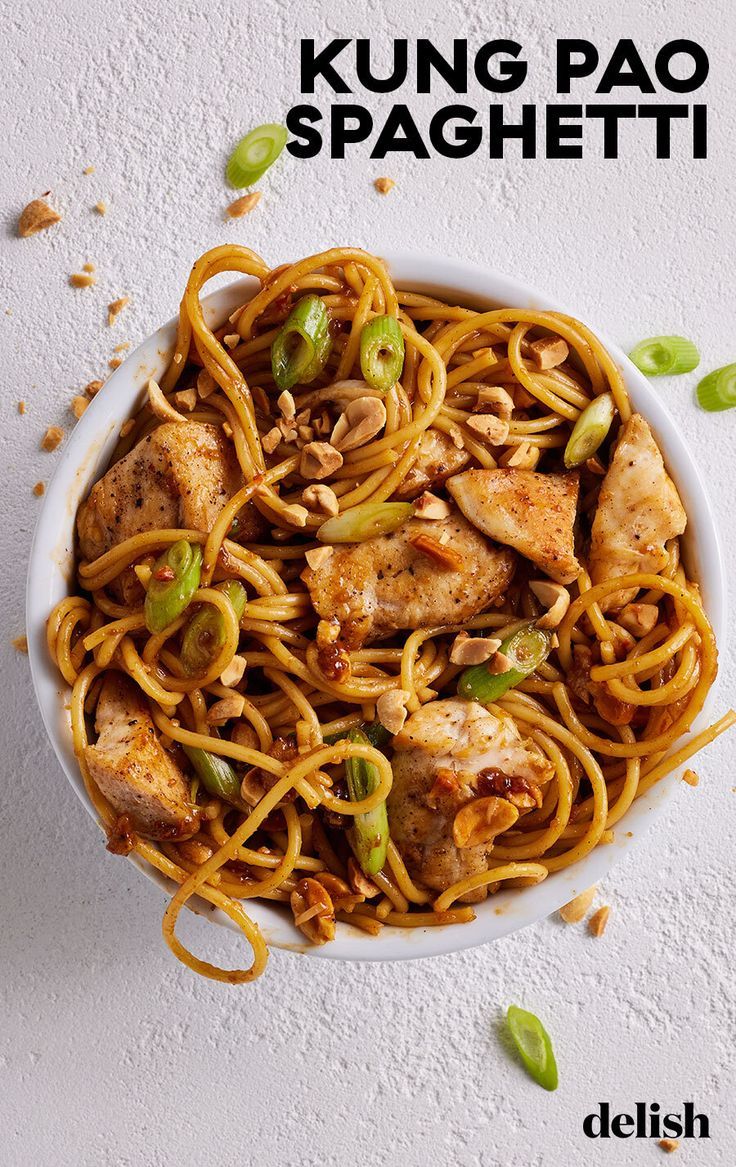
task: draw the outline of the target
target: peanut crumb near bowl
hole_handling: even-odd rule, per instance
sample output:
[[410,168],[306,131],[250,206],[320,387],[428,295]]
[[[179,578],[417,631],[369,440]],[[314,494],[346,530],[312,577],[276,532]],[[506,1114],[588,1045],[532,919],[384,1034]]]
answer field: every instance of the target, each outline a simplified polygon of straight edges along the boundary
[[384,195],[390,192],[396,185],[395,181],[389,177],[383,176],[375,179],[374,186],[378,193]]
[[94,272],[96,269],[94,264],[90,262],[86,262],[83,266],[83,271],[87,273]]
[[12,647],[18,652],[24,654],[28,654],[28,643],[26,635],[20,635],[12,640]]
[[97,394],[103,386],[104,382],[98,378],[89,382],[85,387],[84,392],[91,398]]
[[75,395],[72,399],[70,407],[75,418],[79,419],[82,415],[90,403],[89,399],[87,397],[80,395]]
[[107,212],[107,205],[102,201],[98,201],[93,208],[94,211],[101,216],[104,216]]
[[26,403],[24,400],[20,400],[17,407],[19,415],[24,415],[26,412]]
[[667,1138],[663,1138],[658,1141],[658,1146],[667,1153],[673,1153],[679,1146],[679,1140]]
[[581,893],[568,903],[559,909],[559,914],[562,920],[568,924],[578,923],[584,918],[591,906],[597,890],[595,885]]
[[122,311],[129,303],[131,299],[127,296],[123,296],[111,302],[108,306],[108,326],[112,326],[115,322]]
[[72,273],[69,277],[69,284],[75,288],[84,288],[93,286],[97,283],[95,276],[89,272],[84,272],[80,273]]
[[95,173],[95,168],[93,165],[89,165],[85,168],[84,168],[82,173],[86,176],[89,176]]
[[123,362],[121,357],[117,356],[112,358],[108,361],[108,365],[110,369],[114,370],[118,368]]
[[691,769],[687,769],[683,772],[682,781],[692,787],[697,787],[699,783],[699,775]]
[[230,203],[226,210],[225,214],[226,218],[239,218],[251,212],[259,202],[261,198],[261,192],[254,191],[239,198]]
[[64,437],[64,430],[58,426],[50,426],[46,431],[41,441],[41,447],[45,452],[50,452],[56,449],[62,441]]
[[33,494],[37,497],[43,496],[45,492],[45,485],[43,481],[38,481],[32,489]]
[[20,214],[18,222],[18,232],[21,237],[28,237],[47,229],[61,220],[61,215],[56,211],[43,199],[37,199],[31,201]]
[[591,935],[597,938],[603,935],[607,925],[611,910],[609,906],[602,906],[588,919],[588,929]]

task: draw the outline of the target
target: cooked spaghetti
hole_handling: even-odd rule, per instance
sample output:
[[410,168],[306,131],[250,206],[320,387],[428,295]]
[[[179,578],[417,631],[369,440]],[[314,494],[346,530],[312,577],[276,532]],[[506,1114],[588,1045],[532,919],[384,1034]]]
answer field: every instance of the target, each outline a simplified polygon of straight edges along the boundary
[[[341,247],[273,270],[243,246],[225,245],[195,263],[182,301],[175,351],[160,386],[150,381],[146,403],[124,429],[110,468],[79,509],[78,590],[56,606],[48,625],[49,648],[71,690],[71,725],[79,767],[113,852],[136,853],[179,886],[164,916],[164,937],[177,958],[205,976],[232,983],[252,981],[266,967],[267,945],[246,907],[252,897],[280,902],[310,943],[330,941],[337,922],[376,935],[382,928],[451,925],[474,919],[472,904],[501,888],[533,885],[609,842],[634,801],[734,722],[736,713],[684,740],[717,673],[717,647],[698,593],[679,556],[687,518],[648,425],[632,410],[618,367],[588,327],[561,313],[519,308],[475,309],[394,287],[384,262],[361,250]],[[221,909],[241,928],[253,951],[250,968],[223,970],[188,952],[174,932],[179,911],[195,895]],[[204,284],[223,271],[253,275],[261,287],[216,333],[207,326],[199,298]]]

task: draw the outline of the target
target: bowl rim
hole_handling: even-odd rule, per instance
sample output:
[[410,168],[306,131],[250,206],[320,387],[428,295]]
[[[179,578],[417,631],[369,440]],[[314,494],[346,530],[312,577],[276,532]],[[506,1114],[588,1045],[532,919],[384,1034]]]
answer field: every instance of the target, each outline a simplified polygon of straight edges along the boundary
[[[131,413],[148,377],[163,372],[174,341],[177,316],[146,338],[112,375],[76,425],[50,481],[35,528],[29,560],[26,593],[26,623],[32,681],[43,724],[66,777],[95,822],[96,814],[87,796],[71,746],[68,714],[63,707],[69,690],[52,665],[46,648],[45,621],[61,590],[68,592],[76,506],[107,464],[121,424]],[[385,927],[376,938],[340,923],[334,942],[318,948],[304,944],[282,910],[265,901],[249,900],[248,911],[258,922],[269,946],[327,959],[369,961],[409,960],[461,951],[485,944],[544,919],[584,889],[600,881],[660,818],[682,784],[676,780],[683,767],[635,802],[624,819],[631,835],[618,829],[613,845],[599,846],[577,864],[552,875],[535,887],[502,891],[475,907],[476,920],[466,925],[404,929]],[[652,426],[688,514],[687,558],[701,585],[705,605],[721,652],[725,649],[726,594],[724,567],[717,527],[702,476],[679,429],[655,388],[602,332],[589,323],[620,369],[633,402]],[[382,251],[396,286],[430,291],[462,302],[496,304],[563,312],[585,319],[528,283],[477,263],[419,251]],[[221,321],[259,286],[248,276],[231,282],[201,298],[208,323]],[[175,885],[134,854],[128,860],[169,895]],[[694,727],[706,725],[720,683],[717,677]],[[220,910],[207,913],[208,919],[240,931]]]

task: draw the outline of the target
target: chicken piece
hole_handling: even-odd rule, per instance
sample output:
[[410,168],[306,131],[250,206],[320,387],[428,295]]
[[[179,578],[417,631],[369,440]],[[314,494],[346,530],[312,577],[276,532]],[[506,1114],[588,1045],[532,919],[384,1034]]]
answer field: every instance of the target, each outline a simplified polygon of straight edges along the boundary
[[575,472],[565,474],[541,473],[524,469],[506,468],[470,470],[453,477],[446,483],[449,491],[466,517],[486,534],[502,543],[514,548],[558,583],[569,584],[577,578],[580,568],[574,549],[574,529],[580,476]]
[[84,759],[99,790],[119,814],[128,816],[134,831],[150,839],[183,839],[194,835],[199,827],[198,813],[190,800],[189,785],[184,773],[172,756],[161,745],[147,706],[135,684],[123,674],[113,673],[104,680],[96,711],[97,742],[84,748]]
[[[80,508],[77,521],[81,555],[85,560],[92,560],[132,536],[159,528],[187,528],[209,533],[225,503],[243,484],[239,466],[233,449],[217,426],[193,422],[161,424],[111,468],[93,488],[86,502]],[[260,515],[250,503],[238,515],[237,537],[241,542],[256,537],[265,527]]]
[[[687,517],[677,490],[666,471],[660,450],[646,421],[635,413],[623,427],[611,462],[601,485],[596,512],[593,520],[590,554],[590,574],[594,584],[632,573],[657,573],[667,564],[666,541],[683,533],[687,523]],[[608,596],[600,604],[605,611],[618,610],[635,597],[637,589],[626,589]]]
[[469,456],[466,450],[457,447],[450,437],[443,432],[430,428],[421,437],[417,459],[394,494],[394,498],[401,501],[412,500],[428,489],[441,485],[450,476],[467,464]]
[[[544,787],[553,775],[553,765],[533,742],[523,738],[511,716],[497,717],[476,702],[455,698],[432,701],[413,713],[393,741],[393,785],[387,801],[391,836],[399,849],[412,877],[438,893],[461,879],[488,870],[488,861],[494,844],[457,848],[453,838],[453,823],[456,812],[476,796],[487,796],[486,773],[510,778],[509,786],[517,789],[522,782],[533,788]],[[487,896],[485,887],[462,896],[465,902],[478,902]],[[492,787],[496,793],[502,793],[502,784]]]
[[447,519],[431,521],[431,537],[448,550],[462,555],[463,565],[457,570],[442,566],[412,544],[411,539],[427,535],[428,521],[412,518],[395,532],[360,543],[334,547],[333,555],[316,569],[307,568],[302,574],[317,613],[325,620],[339,620],[344,641],[352,646],[385,638],[400,629],[414,629],[439,624],[462,623],[486,608],[505,591],[513,575],[516,560],[512,552],[489,543],[455,508]]

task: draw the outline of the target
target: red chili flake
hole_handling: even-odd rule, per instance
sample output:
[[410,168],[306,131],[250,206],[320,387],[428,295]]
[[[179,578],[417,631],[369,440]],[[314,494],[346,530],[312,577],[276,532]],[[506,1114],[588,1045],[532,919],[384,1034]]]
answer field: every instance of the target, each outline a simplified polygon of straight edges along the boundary
[[153,573],[153,577],[156,581],[163,582],[168,582],[175,579],[175,572],[169,565],[164,565],[159,568]]

